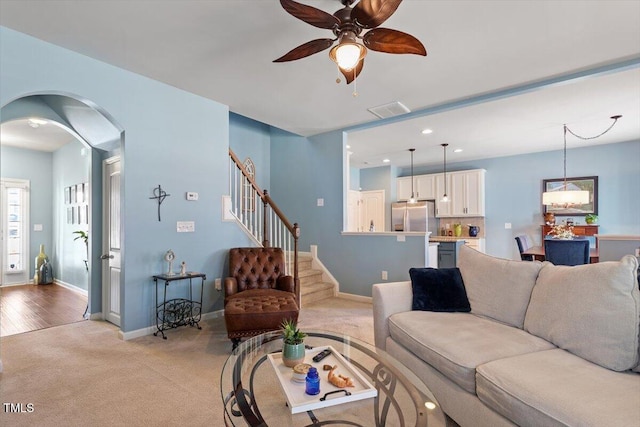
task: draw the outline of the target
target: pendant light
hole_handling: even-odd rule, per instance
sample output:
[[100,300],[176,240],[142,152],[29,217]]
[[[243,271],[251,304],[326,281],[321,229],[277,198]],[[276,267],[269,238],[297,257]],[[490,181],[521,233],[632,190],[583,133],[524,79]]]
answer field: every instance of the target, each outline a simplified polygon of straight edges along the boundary
[[580,139],[585,140],[595,139],[605,134],[612,129],[618,119],[622,117],[621,115],[610,116],[614,121],[604,132],[592,137],[583,137],[575,133],[568,128],[566,124],[563,125],[564,146],[563,149],[563,185],[558,188],[551,191],[545,191],[542,196],[542,201],[543,205],[557,206],[566,208],[572,206],[586,204],[590,202],[589,197],[589,192],[581,190],[570,190],[567,184],[566,164],[567,144],[567,132],[568,132]]
[[410,148],[409,150],[411,154],[411,196],[408,202],[409,203],[416,203],[416,199],[414,193],[414,172],[413,168],[414,164],[414,154],[415,148]]
[[447,189],[446,168],[446,149],[448,145],[448,143],[444,143],[440,145],[443,147],[444,155],[444,193],[440,201],[445,203],[449,202],[449,198],[447,194]]

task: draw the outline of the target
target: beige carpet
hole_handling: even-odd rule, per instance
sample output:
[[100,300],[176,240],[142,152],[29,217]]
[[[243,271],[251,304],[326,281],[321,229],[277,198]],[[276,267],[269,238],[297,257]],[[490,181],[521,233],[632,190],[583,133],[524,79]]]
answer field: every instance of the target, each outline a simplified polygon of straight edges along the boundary
[[[117,337],[117,328],[105,322],[89,321],[0,338],[0,354],[4,370],[0,375],[0,401],[4,404],[0,414],[0,426],[160,426],[188,425],[193,426],[224,426],[222,400],[219,386],[221,369],[231,349],[222,317],[202,322],[202,330],[186,327],[169,331],[167,340],[151,335],[124,342]],[[305,306],[300,315],[300,326],[304,329],[321,329],[345,333],[373,344],[372,305],[335,298]],[[16,404],[22,405],[20,414],[7,412],[7,403],[14,404],[13,410],[20,409]]]

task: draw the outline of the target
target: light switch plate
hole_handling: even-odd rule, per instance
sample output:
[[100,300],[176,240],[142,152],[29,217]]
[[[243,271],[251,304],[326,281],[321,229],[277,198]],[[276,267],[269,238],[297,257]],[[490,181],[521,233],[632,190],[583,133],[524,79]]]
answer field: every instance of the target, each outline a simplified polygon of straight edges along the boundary
[[512,224],[510,223],[505,223],[505,229],[510,229],[512,228]]
[[34,224],[33,229],[33,231],[43,231],[43,224]]
[[324,199],[322,198],[318,198],[317,201],[317,206],[320,207],[324,206]]
[[193,221],[178,221],[177,224],[177,232],[194,232],[195,230],[195,222]]
[[198,193],[196,192],[187,192],[186,195],[186,199],[190,201],[197,201],[199,197]]

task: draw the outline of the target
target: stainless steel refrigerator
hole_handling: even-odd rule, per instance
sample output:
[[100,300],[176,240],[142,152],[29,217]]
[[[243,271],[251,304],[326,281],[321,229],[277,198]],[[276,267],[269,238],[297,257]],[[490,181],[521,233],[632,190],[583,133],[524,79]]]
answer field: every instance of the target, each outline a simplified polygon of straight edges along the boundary
[[438,220],[435,216],[435,201],[421,201],[414,203],[400,202],[392,203],[391,212],[392,221],[391,226],[391,231],[418,232],[425,232],[430,231],[434,237],[438,235]]

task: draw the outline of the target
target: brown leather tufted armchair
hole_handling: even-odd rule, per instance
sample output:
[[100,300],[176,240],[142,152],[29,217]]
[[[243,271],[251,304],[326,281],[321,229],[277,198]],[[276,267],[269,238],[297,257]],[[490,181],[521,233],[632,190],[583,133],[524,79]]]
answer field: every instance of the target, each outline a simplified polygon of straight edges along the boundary
[[225,289],[224,312],[227,331],[235,349],[243,337],[251,337],[265,332],[279,329],[283,320],[290,319],[297,321],[299,310],[298,300],[293,277],[284,274],[285,261],[282,249],[274,248],[251,247],[249,248],[234,248],[229,251],[229,277],[225,278]]

